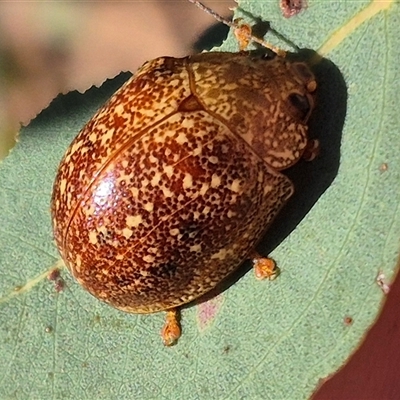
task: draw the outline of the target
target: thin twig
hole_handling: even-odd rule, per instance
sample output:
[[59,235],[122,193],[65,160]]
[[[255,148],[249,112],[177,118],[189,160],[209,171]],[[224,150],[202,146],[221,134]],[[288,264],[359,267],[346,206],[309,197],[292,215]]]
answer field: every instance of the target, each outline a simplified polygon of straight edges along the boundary
[[[218,21],[232,28],[236,29],[240,29],[241,25],[234,21],[230,21],[221,16],[213,10],[203,4],[199,1],[195,0],[187,0],[191,3],[195,5],[202,10],[214,17]],[[278,55],[285,56],[286,52],[278,47],[274,46],[271,44],[250,34],[245,35],[252,41],[261,45],[266,48],[270,49]]]

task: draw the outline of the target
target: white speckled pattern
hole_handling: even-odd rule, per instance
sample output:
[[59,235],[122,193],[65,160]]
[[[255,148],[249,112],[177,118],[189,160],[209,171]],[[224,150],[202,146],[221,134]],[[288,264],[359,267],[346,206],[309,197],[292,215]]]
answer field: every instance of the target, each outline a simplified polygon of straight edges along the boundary
[[[279,171],[292,165],[299,160],[307,143],[307,120],[314,105],[314,95],[309,93],[314,77],[304,64],[290,62],[278,57],[270,61],[243,53],[207,53],[181,59],[165,57],[146,63],[109,101],[86,125],[72,143],[61,162],[55,183],[52,201],[53,227],[58,248],[69,269],[78,281],[95,296],[124,311],[140,313],[160,311],[187,303],[210,290],[243,262],[270,223],[293,192],[292,182]],[[307,114],[289,99],[292,94],[307,98]]]

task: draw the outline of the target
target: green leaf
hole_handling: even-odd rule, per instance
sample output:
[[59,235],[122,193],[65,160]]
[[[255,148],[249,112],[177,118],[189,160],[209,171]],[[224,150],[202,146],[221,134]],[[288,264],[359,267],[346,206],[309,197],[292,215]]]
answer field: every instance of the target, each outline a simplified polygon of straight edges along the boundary
[[[377,280],[378,273],[388,286],[394,279],[399,252],[400,214],[400,138],[399,95],[394,83],[398,79],[400,10],[398,2],[331,2],[314,0],[299,16],[288,19],[282,17],[278,2],[241,1],[241,9],[270,21],[272,26],[301,47],[319,49],[331,62],[323,60],[315,66],[320,88],[320,101],[310,129],[321,140],[322,150],[319,160],[298,166],[301,172],[293,175],[298,189],[297,194],[268,233],[261,247],[269,251],[282,270],[281,277],[270,283],[258,283],[249,272],[211,302],[183,310],[183,336],[176,347],[164,348],[158,335],[164,315],[130,315],[113,309],[90,296],[63,270],[55,282],[45,278],[59,259],[52,240],[49,206],[53,180],[59,162],[70,141],[95,111],[128,76],[122,75],[82,95],[75,92],[59,97],[20,133],[19,143],[0,166],[0,355],[0,398],[76,398],[205,399],[212,398],[293,399],[309,397],[321,379],[335,372],[358,346],[380,311],[385,295]],[[235,50],[236,44],[232,37],[224,44],[223,49]],[[270,33],[267,38],[286,47]],[[239,10],[238,14],[251,22],[248,15]],[[56,290],[63,281],[64,291]]]

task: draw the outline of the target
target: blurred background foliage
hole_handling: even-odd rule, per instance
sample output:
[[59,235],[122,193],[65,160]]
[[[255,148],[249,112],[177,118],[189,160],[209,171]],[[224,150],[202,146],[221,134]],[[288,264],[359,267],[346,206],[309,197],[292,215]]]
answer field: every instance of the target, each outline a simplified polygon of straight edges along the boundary
[[[26,125],[60,93],[66,93],[72,90],[83,92],[93,85],[100,85],[107,78],[111,78],[123,71],[135,71],[144,61],[163,55],[182,56],[198,51],[203,42],[196,47],[200,35],[215,24],[210,16],[200,11],[186,0],[157,0],[146,2],[12,2],[0,2],[0,159],[4,158],[13,144],[21,124]],[[230,8],[236,5],[235,0],[211,1],[206,2],[208,6],[225,16],[230,16]],[[220,37],[225,35],[226,29],[208,30]]]

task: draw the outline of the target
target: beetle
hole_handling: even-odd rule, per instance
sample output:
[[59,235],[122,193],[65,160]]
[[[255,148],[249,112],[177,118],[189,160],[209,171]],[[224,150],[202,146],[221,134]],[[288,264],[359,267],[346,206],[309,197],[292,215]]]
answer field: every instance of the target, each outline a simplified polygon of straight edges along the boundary
[[254,248],[275,217],[294,192],[293,184],[282,171],[296,164],[314,144],[308,138],[308,121],[315,106],[317,84],[314,75],[305,63],[291,61],[280,55],[273,57],[242,51],[237,53],[211,52],[181,58],[161,57],[145,63],[111,98],[83,128],[68,148],[60,164],[54,184],[51,205],[53,230],[57,247],[67,267],[78,282],[95,297],[125,312],[144,313],[167,311],[167,319],[161,333],[166,346],[175,343],[181,333],[178,308],[206,294],[250,257],[254,259],[257,278],[274,278],[278,270],[270,259],[255,255]]

